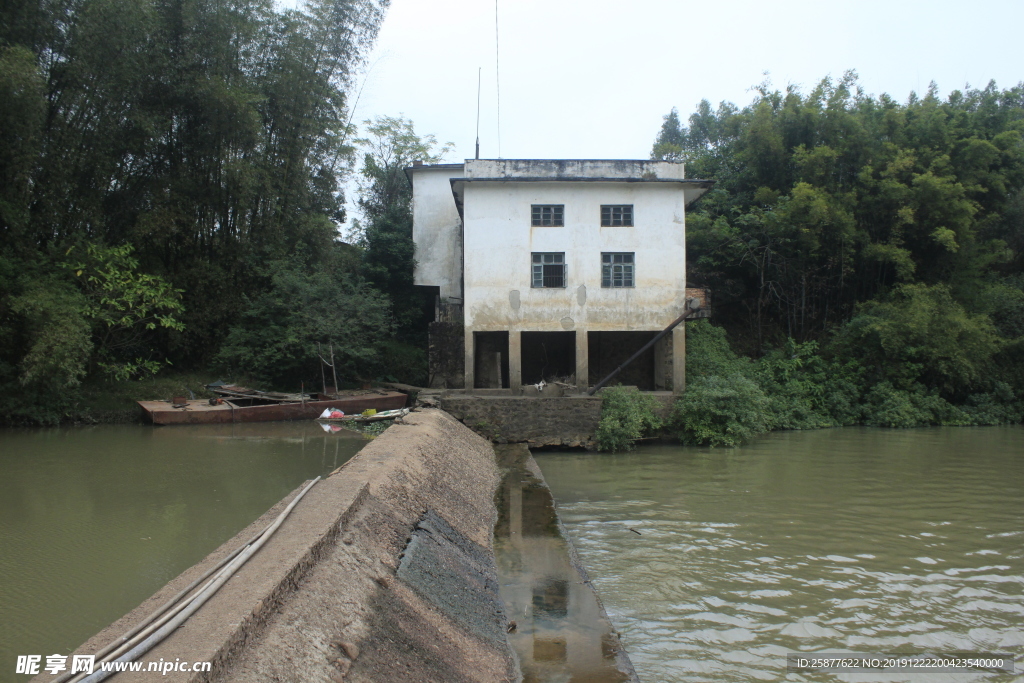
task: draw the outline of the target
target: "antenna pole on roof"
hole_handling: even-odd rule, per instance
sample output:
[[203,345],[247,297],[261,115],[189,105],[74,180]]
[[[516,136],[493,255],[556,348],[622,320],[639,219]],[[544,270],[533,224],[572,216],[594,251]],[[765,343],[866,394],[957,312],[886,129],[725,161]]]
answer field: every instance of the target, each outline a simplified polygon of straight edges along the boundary
[[496,79],[497,101],[496,111],[497,115],[497,138],[498,158],[501,158],[500,116],[500,65],[499,61],[500,53],[499,47],[498,6],[498,0],[495,0],[495,36],[496,58]]
[[476,129],[476,153],[475,158],[480,159],[480,140],[479,136],[480,114],[480,104],[481,82],[482,67],[478,67],[478,93]]

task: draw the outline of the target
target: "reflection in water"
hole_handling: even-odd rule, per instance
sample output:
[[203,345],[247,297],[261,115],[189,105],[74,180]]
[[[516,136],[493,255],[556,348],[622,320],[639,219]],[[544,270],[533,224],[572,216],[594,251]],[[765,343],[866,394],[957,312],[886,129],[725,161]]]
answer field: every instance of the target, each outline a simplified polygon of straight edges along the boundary
[[115,425],[80,428],[0,431],[0,606],[0,681],[14,680],[16,655],[67,653],[238,532],[308,478],[335,470],[363,446],[365,440],[360,433],[324,434],[314,422],[154,427]]
[[509,468],[496,497],[500,517],[495,529],[495,546],[502,598],[505,602],[509,620],[516,624],[509,638],[518,655],[525,683],[618,683],[631,680],[631,668],[585,574],[575,566],[558,523],[550,493],[543,481],[530,470],[529,451],[513,446],[500,448],[499,454]]
[[[652,445],[620,455],[545,453],[536,457],[558,502],[558,512],[591,574],[642,680],[653,681],[1024,681],[1020,672],[1024,634],[1024,427],[898,430],[846,429],[771,434],[744,448],[715,450]],[[1017,657],[1017,674],[786,674],[785,653],[790,652],[1010,652]]]

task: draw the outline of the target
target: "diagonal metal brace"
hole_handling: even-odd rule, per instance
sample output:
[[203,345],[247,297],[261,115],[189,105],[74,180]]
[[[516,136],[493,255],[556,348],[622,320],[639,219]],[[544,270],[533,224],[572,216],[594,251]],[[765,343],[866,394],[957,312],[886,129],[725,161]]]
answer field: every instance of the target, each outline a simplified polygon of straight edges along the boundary
[[680,324],[689,319],[697,318],[702,310],[699,305],[699,300],[695,298],[687,299],[686,306],[686,311],[663,330],[657,334],[646,344],[639,350],[599,382],[587,392],[587,395],[593,395],[602,388],[625,368],[638,358],[646,351]]

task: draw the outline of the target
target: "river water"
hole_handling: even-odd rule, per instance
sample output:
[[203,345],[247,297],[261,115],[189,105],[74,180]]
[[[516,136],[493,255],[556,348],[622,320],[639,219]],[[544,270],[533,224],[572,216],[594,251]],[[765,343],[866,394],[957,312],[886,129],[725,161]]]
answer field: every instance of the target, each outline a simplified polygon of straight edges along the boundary
[[[1024,427],[1017,427],[886,430],[858,428],[770,434],[743,448],[721,450],[648,445],[628,454],[538,453],[536,458],[556,500],[557,509],[643,682],[735,681],[1024,681]],[[1009,652],[1016,657],[1017,674],[853,673],[786,673],[787,652],[950,652]]]
[[[559,513],[643,681],[1022,681],[1024,676],[785,673],[786,652],[994,651],[1024,654],[1024,427],[903,430],[845,429],[771,434],[740,450],[645,446],[630,454],[539,453],[536,458],[556,498]],[[362,434],[324,434],[314,423],[163,427],[123,426],[0,432],[0,682],[25,679],[14,674],[16,655],[67,653],[250,523],[306,479],[332,471],[365,445]],[[552,534],[545,573],[566,575],[541,591],[526,590],[522,612],[554,619],[574,611],[586,597]],[[575,641],[520,619],[519,639],[529,637],[537,665],[557,678],[562,651],[571,656]],[[522,491],[521,524],[546,529],[552,523],[524,504],[537,488],[526,475],[510,492]],[[615,679],[608,639],[596,628],[591,663]]]
[[0,682],[26,679],[14,673],[17,655],[67,654],[99,630],[126,613],[166,583],[256,519],[305,480],[328,473],[348,460],[366,443],[362,434],[345,431],[327,434],[315,423],[267,423],[254,424],[154,427],[126,425],[66,429],[0,430]]

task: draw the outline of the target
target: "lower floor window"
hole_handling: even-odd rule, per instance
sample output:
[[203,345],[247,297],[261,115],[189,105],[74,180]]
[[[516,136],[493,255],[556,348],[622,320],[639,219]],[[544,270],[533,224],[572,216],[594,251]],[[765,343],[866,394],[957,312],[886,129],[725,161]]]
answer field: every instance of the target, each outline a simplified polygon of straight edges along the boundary
[[634,253],[614,253],[604,252],[602,256],[602,287],[634,287]]
[[538,288],[543,287],[565,287],[566,278],[564,253],[541,253],[533,252],[532,257],[532,287]]

